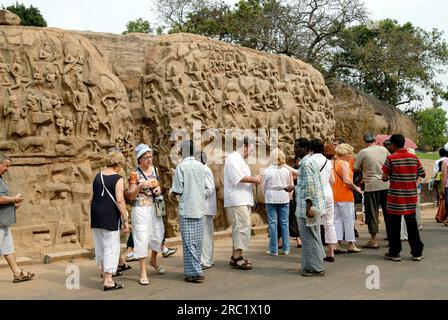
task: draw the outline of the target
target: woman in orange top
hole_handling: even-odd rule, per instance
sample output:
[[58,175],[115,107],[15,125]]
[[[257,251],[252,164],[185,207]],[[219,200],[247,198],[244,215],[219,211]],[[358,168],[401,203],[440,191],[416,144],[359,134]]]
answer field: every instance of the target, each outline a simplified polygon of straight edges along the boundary
[[[349,162],[342,159],[347,159],[348,156],[353,154],[353,147],[345,143],[337,146],[335,150],[336,155],[333,163],[335,182],[333,186],[334,204],[335,208],[334,217],[334,221],[338,242],[342,241],[344,238],[348,243],[348,253],[356,253],[362,251],[355,246],[355,235],[354,231],[355,217],[353,190],[361,193],[361,189],[353,183],[353,172],[350,168]],[[338,247],[335,249],[335,253],[342,253],[346,252]]]

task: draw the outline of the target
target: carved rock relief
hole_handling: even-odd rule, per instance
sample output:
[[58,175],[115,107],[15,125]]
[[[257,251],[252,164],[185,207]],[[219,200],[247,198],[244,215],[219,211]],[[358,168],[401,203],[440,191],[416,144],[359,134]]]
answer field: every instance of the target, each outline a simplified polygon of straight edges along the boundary
[[65,31],[19,27],[0,27],[0,152],[12,156],[14,165],[9,176],[13,180],[9,183],[18,192],[24,192],[27,201],[20,210],[17,227],[21,236],[17,238],[18,247],[34,253],[40,250],[48,251],[91,245],[89,196],[92,178],[101,166],[97,159],[111,147],[120,147],[129,158],[134,144],[134,121],[130,110],[126,89],[118,78],[113,74],[111,66],[88,40]]

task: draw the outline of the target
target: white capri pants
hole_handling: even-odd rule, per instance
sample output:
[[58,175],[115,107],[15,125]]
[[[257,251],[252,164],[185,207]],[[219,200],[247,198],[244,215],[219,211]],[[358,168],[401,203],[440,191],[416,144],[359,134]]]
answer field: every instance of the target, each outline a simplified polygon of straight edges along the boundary
[[355,235],[354,231],[355,221],[355,215],[354,202],[336,202],[334,205],[334,223],[336,230],[337,240],[340,241],[344,240],[348,242],[355,242]]
[[159,252],[160,253],[165,231],[162,217],[157,217],[156,214],[155,205],[148,206],[134,207],[132,209],[132,232],[134,244],[134,256],[138,258],[144,258],[148,256],[148,250]]
[[103,272],[115,274],[118,266],[120,254],[120,230],[114,231],[104,230],[106,229],[93,228],[93,234],[95,245],[95,250],[96,262],[98,266],[102,267]]
[[322,220],[325,232],[325,240],[327,244],[337,244],[338,240],[337,239],[337,235],[335,226],[334,221],[334,206],[333,193],[329,194],[325,193],[325,201],[326,213],[322,216]]

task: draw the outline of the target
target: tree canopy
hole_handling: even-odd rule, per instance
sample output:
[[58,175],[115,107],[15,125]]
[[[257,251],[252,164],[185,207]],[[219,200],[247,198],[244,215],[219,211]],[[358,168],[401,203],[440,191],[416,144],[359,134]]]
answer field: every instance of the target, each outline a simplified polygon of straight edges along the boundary
[[[21,19],[21,26],[27,26],[46,27],[47,23],[40,12],[38,8],[32,6],[32,4],[28,9],[24,4],[20,4],[16,1],[15,5],[6,7],[7,11],[8,10],[18,15]],[[3,9],[6,9],[3,5]]]
[[395,106],[404,105],[408,107],[414,102],[422,102],[426,93],[432,97],[434,106],[439,106],[443,100],[448,100],[448,89],[438,82],[436,75],[448,66],[448,47],[442,32],[436,29],[427,31],[408,23],[401,25],[395,20],[387,19],[375,23],[369,22],[369,12],[361,0],[240,0],[232,7],[222,1],[204,0],[157,0],[157,11],[171,33],[184,32],[199,34],[230,43],[272,53],[283,54],[296,58],[311,64],[323,73],[327,81],[338,78],[347,82],[378,98]]
[[444,144],[448,141],[447,132],[448,128],[447,123],[448,120],[446,111],[440,108],[429,108],[417,112],[416,116],[417,128],[419,135],[419,145],[423,146],[427,146],[431,147],[433,151],[437,150],[440,146]]
[[149,34],[153,33],[162,34],[163,32],[163,28],[159,26],[154,30],[151,26],[149,21],[145,20],[142,19],[144,18],[138,18],[138,19],[130,21],[126,24],[126,25],[127,30],[121,33],[123,34],[134,33],[144,33]]

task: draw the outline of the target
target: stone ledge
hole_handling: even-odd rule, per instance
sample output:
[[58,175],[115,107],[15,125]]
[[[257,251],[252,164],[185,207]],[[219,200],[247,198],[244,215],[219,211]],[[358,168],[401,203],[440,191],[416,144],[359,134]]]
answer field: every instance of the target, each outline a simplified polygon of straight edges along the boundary
[[[16,259],[17,264],[20,265],[30,265],[34,263],[33,260],[27,257],[20,257]],[[9,266],[6,260],[4,259],[3,258],[0,262],[0,268],[3,267],[9,267]]]
[[79,258],[90,258],[94,255],[92,250],[83,249],[83,250],[68,251],[64,252],[49,253],[44,256],[44,263],[47,264],[54,262],[63,260],[67,260]]

